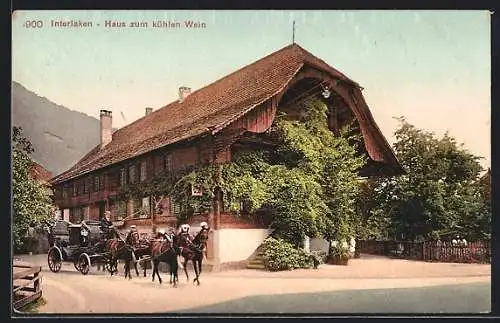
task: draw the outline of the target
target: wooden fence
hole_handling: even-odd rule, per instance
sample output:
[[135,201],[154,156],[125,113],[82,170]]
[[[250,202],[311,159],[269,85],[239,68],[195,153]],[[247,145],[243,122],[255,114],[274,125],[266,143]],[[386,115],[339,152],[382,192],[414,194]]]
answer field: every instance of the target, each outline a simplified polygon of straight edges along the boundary
[[42,296],[41,281],[41,266],[36,266],[24,262],[14,261],[12,274],[13,280],[13,305],[14,309],[18,310],[30,303],[35,301]]
[[416,242],[396,241],[385,241],[361,240],[357,242],[356,247],[360,253],[372,254],[408,259],[436,262],[478,263],[491,263],[491,247],[489,242],[485,241],[468,242],[466,245],[457,245],[447,241],[443,242],[439,241]]

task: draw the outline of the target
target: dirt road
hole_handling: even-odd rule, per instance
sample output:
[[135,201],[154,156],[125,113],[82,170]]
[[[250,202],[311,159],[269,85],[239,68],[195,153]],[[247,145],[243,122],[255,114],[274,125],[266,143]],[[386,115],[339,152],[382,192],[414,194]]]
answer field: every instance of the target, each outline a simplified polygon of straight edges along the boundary
[[[300,270],[272,273],[263,271],[247,270],[229,271],[217,273],[202,273],[200,287],[187,282],[183,271],[179,272],[180,284],[176,289],[168,284],[168,274],[163,274],[164,284],[151,281],[150,270],[147,277],[138,277],[134,275],[132,280],[124,279],[122,271],[118,276],[110,277],[108,273],[98,272],[94,266],[86,277],[82,275],[74,269],[72,264],[64,264],[60,273],[51,273],[48,269],[44,255],[18,257],[22,260],[42,265],[44,277],[42,282],[44,298],[48,303],[39,309],[39,313],[159,313],[188,311],[192,308],[206,306],[250,296],[300,293],[329,292],[345,290],[358,290],[423,287],[425,286],[490,283],[492,268],[488,265],[427,263],[414,261],[398,260],[369,256],[351,260],[349,266],[334,266],[324,265],[316,270]],[[191,282],[194,276],[190,273]]]

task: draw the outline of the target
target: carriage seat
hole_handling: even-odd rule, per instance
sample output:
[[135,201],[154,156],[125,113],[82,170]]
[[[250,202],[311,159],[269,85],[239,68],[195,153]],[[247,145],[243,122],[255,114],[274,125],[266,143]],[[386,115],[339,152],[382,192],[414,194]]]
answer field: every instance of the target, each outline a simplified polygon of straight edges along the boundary
[[61,248],[63,252],[64,253],[69,257],[71,257],[75,251],[81,248],[80,246],[70,245],[65,245],[67,246],[62,246]]

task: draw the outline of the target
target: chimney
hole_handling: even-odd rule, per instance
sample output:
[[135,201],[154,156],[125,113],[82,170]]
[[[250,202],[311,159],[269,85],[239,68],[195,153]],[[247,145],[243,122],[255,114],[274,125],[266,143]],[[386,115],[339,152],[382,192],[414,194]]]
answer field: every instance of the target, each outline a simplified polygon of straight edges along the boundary
[[182,85],[179,89],[179,102],[181,103],[185,100],[187,96],[189,96],[191,92],[191,88],[183,86]]
[[100,110],[100,147],[102,148],[104,147],[112,141],[112,112],[108,110]]
[[154,108],[148,107],[146,107],[145,110],[145,116],[146,116],[152,113],[153,109]]

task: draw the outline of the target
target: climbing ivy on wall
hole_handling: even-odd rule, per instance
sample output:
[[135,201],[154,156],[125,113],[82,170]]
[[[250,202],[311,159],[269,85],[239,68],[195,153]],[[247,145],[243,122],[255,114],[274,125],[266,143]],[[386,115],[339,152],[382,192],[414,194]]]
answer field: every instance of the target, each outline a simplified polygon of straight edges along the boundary
[[[349,127],[343,128],[339,137],[334,137],[328,127],[327,106],[320,101],[309,101],[300,106],[300,113],[298,117],[292,117],[282,112],[277,115],[272,127],[266,135],[276,143],[275,149],[263,151],[243,151],[235,153],[231,163],[220,165],[209,165],[189,168],[175,173],[165,173],[148,182],[143,182],[129,187],[122,193],[124,197],[153,195],[160,192],[171,197],[175,202],[180,204],[182,211],[179,217],[184,219],[196,210],[201,212],[209,210],[217,187],[222,191],[224,206],[236,214],[241,211],[241,202],[245,201],[246,211],[251,212],[265,208],[274,215],[272,226],[275,230],[275,234],[299,247],[305,235],[312,236],[320,235],[329,240],[345,239],[356,231],[356,200],[359,188],[356,171],[366,163],[364,157],[358,155],[356,146],[361,143],[360,137],[350,135]],[[192,196],[191,191],[192,184],[204,190],[203,196]]]

